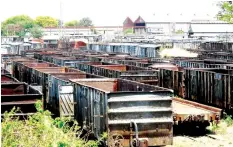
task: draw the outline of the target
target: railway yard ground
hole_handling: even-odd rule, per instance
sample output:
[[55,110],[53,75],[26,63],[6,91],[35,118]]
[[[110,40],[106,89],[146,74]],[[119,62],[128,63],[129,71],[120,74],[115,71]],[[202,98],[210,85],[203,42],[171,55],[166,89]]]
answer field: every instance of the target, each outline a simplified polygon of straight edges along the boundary
[[232,147],[233,145],[233,126],[231,126],[227,127],[225,123],[221,123],[217,133],[216,134],[208,133],[205,135],[200,136],[196,137],[186,136],[178,135],[180,136],[174,136],[173,139],[173,145],[168,145],[165,147]]
[[212,124],[208,127],[207,128],[207,133],[204,135],[196,136],[178,135],[174,135],[173,140],[173,145],[168,145],[165,147],[188,147],[186,146],[193,147],[232,147],[233,145],[233,121],[228,115],[228,118],[224,119],[223,118],[217,126],[214,124],[213,126]]

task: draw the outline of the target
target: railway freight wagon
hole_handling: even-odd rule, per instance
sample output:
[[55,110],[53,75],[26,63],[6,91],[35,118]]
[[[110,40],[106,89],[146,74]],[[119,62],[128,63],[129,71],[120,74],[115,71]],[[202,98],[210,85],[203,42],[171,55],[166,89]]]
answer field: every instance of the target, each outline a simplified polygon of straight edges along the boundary
[[73,65],[72,63],[80,62],[89,61],[87,58],[83,58],[69,57],[54,57],[53,59],[53,63],[60,66],[69,66],[74,67],[74,63]]
[[142,57],[140,58],[149,57],[158,57],[159,55],[158,51],[160,47],[161,46],[149,44],[142,44],[144,45],[129,43],[111,43],[107,44],[93,43],[89,43],[87,49],[89,50],[93,50],[99,52],[99,51],[111,53],[124,53],[132,55],[130,56]]
[[152,85],[157,85],[158,83],[158,70],[148,70],[144,68],[134,66],[122,65],[118,64],[112,65],[98,65],[103,63],[99,62],[90,62],[88,63],[84,62],[82,63],[76,63],[76,68],[85,72],[89,73],[106,77],[111,78],[121,78],[136,81],[149,84]]
[[[49,95],[48,94],[49,85],[48,80],[48,75],[54,73],[71,73],[69,72],[84,73],[78,70],[72,69],[71,69],[63,67],[42,67],[40,68],[33,68],[32,71],[33,83],[37,84],[38,85],[42,86],[42,90],[44,95],[44,99],[45,101],[47,99]],[[44,105],[47,107],[47,104],[44,100]]]
[[78,62],[90,61],[88,60],[90,59],[83,57],[84,58],[78,57],[73,57],[75,56],[70,57],[62,55],[63,54],[55,53],[57,54],[53,53],[37,53],[39,54],[35,54],[35,58],[38,59],[39,59],[45,62],[49,62],[60,66],[73,67],[75,67],[75,63]]
[[116,64],[120,64],[134,66],[145,68],[151,65],[152,65],[152,63],[148,63],[148,60],[127,60],[119,58],[101,58],[100,61],[101,62],[111,63]]
[[233,113],[233,76],[232,72],[233,70],[217,69],[209,69],[204,70],[200,69],[186,69],[184,74],[185,74],[186,79],[185,80],[185,98],[191,100],[199,102],[205,104],[210,105],[232,111]]
[[213,52],[209,53],[210,52],[206,53],[203,53],[198,56],[201,58],[207,58],[214,59],[229,60],[233,60],[233,53],[221,52],[217,52],[211,53]]
[[233,47],[233,43],[230,43],[230,42],[226,44],[227,43],[219,42],[205,42],[201,44],[200,43],[200,47],[205,50],[208,51],[212,52],[210,51],[215,50],[220,50],[226,52],[232,52]]
[[[15,74],[14,71],[17,70],[13,64],[14,61],[17,62],[15,61],[20,62],[33,62],[37,60],[33,58],[23,57],[25,58],[19,57],[21,58],[11,58],[7,60],[3,63],[4,65],[4,69],[6,69],[10,74],[14,75]],[[19,78],[17,77],[13,76],[16,78]]]
[[49,60],[44,57],[45,55],[46,57],[49,56],[63,56],[62,53],[58,52],[34,52],[34,58],[40,60],[46,61]]
[[44,97],[44,101],[43,102],[45,107],[46,107],[46,103],[45,100],[47,99],[48,93],[48,75],[52,73],[70,73],[70,72],[79,74],[85,72],[80,71],[76,69],[72,69],[64,67],[60,67],[56,65],[48,63],[42,62],[44,63],[40,62],[40,63],[35,61],[31,63],[25,62],[20,62],[16,61],[18,62],[13,62],[14,68],[14,78],[15,76],[18,80],[42,87],[42,92]]
[[68,93],[64,93],[66,94],[65,96],[59,95],[59,86],[67,85],[72,83],[68,80],[71,79],[75,79],[102,78],[104,78],[96,75],[89,74],[82,72],[68,72],[66,73],[52,73],[48,75],[48,97],[46,97],[46,103],[48,107],[52,112],[58,116],[69,116],[73,117],[74,113],[74,108],[73,95],[72,95]]
[[214,59],[210,60],[211,59],[206,60],[206,59],[204,60],[174,60],[173,63],[174,63],[180,66],[180,67],[191,68],[218,68],[233,69],[233,62],[229,62],[222,60],[218,60]]
[[[22,82],[27,82],[29,84],[35,84],[36,82],[34,78],[35,78],[32,73],[33,69],[39,68],[52,67],[58,67],[57,65],[49,63],[41,62],[33,61],[35,62],[13,62],[13,64],[16,68],[18,70],[13,72],[15,73],[14,75],[19,78],[17,79]],[[18,73],[19,75],[16,74]]]
[[60,86],[59,93],[61,95],[68,93],[74,92],[74,100],[75,104],[74,111],[74,116],[83,129],[91,131],[98,139],[102,133],[107,132],[108,136],[107,142],[108,146],[116,146],[118,145],[127,147],[133,144],[137,144],[141,146],[156,146],[172,144],[173,136],[172,125],[173,127],[172,110],[172,91],[164,88],[121,79],[111,79],[106,78],[102,79],[70,79],[73,85]]
[[25,83],[23,83],[15,81],[16,82],[5,83],[1,83],[1,110],[2,114],[6,111],[11,111],[13,107],[18,107],[20,108],[20,112],[15,112],[17,113],[13,115],[22,116],[27,116],[37,112],[36,107],[35,109],[35,104],[37,100],[42,100],[43,97],[41,92],[30,86]]
[[229,69],[216,69],[200,68],[198,69],[185,69],[182,71],[176,71],[165,69],[160,69],[160,79],[159,86],[167,88],[170,88],[174,90],[174,94],[180,97],[182,97],[188,100],[199,102],[199,103],[208,105],[216,107],[223,109],[232,113],[233,109],[233,70]]
[[1,74],[1,83],[10,83],[19,82],[19,81],[10,75],[8,74]]

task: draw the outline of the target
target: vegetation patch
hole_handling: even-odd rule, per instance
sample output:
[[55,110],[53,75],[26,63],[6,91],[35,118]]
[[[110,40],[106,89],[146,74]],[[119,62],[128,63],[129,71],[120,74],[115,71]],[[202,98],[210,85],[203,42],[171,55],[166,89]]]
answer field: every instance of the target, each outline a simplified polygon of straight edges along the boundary
[[[43,111],[41,108],[42,105],[41,102],[37,102],[36,107],[38,112],[30,116],[26,119],[21,120],[17,117],[13,116],[19,110],[15,108],[9,112],[4,113],[4,117],[1,124],[2,126],[2,139],[1,137],[3,147],[33,147],[96,147],[101,143],[99,142],[107,138],[105,133],[100,140],[95,141],[91,141],[87,140],[87,137],[80,137],[81,133],[80,129],[76,121],[75,121],[70,118],[60,118],[52,119],[50,111]],[[69,123],[72,122],[72,125]]]
[[228,127],[229,127],[233,126],[233,120],[231,115],[225,115],[227,116],[218,123],[218,124],[215,122],[214,122],[207,128],[211,133],[218,134],[226,134]]

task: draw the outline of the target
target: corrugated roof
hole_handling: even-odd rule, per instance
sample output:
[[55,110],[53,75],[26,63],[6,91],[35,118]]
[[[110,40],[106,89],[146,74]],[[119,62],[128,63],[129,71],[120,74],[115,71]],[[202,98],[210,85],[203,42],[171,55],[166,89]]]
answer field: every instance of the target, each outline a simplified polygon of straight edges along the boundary
[[134,23],[145,23],[145,22],[141,16],[139,16],[135,21]]
[[195,35],[195,32],[227,32],[225,33],[229,32],[233,32],[233,25],[229,24],[223,24],[225,25],[217,24],[204,24],[206,25],[200,24],[192,24],[192,26],[191,26],[194,33]]
[[128,16],[123,23],[124,25],[129,24],[133,25],[133,22]]

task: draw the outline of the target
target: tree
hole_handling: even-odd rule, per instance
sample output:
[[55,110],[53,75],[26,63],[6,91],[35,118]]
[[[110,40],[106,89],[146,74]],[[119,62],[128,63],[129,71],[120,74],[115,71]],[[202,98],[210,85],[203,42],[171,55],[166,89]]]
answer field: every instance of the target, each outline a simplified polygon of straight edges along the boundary
[[79,26],[79,22],[76,20],[71,20],[73,21],[66,22],[65,25],[66,27],[70,27]]
[[124,34],[133,34],[133,28],[129,28],[125,30],[124,29]]
[[87,27],[92,26],[93,26],[92,20],[88,17],[86,17],[82,18],[79,22],[79,26]]
[[57,27],[58,25],[58,20],[52,17],[48,16],[38,16],[37,18],[36,16],[35,22],[36,24],[42,27]]
[[34,27],[29,30],[31,31],[29,31],[32,37],[35,38],[40,39],[43,35],[43,31],[41,29],[41,27],[40,27],[36,25],[35,27],[34,25]]
[[184,31],[181,29],[180,29],[176,31],[176,34],[184,34]]
[[33,19],[26,15],[16,15],[18,16],[14,16],[7,19],[2,23],[1,30],[3,34],[7,34],[16,35],[20,37],[24,37],[25,35],[28,31],[28,30],[34,26],[34,22]]
[[233,23],[233,6],[232,1],[225,1],[227,2],[222,2],[218,3],[218,5],[220,8],[220,10],[218,14],[217,13],[217,18],[220,20],[225,21],[229,23]]

